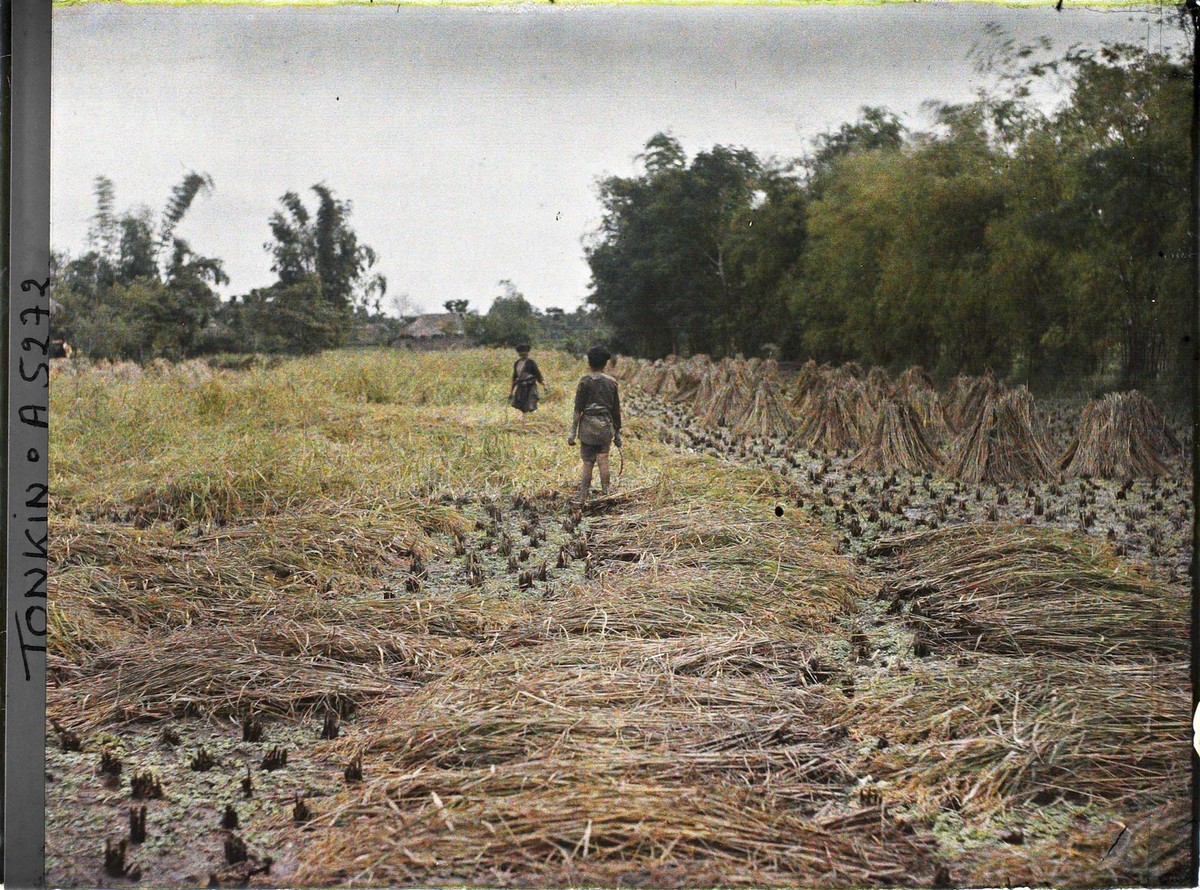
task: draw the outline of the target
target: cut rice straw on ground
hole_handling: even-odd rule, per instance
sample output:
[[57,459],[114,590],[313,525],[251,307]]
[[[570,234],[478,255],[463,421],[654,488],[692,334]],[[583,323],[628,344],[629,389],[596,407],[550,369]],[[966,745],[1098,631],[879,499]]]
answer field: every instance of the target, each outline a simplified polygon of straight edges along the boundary
[[238,629],[220,627],[202,630],[195,628],[138,640],[91,662],[90,677],[56,688],[49,709],[65,725],[99,725],[103,723],[175,717],[239,717],[251,712],[274,716],[298,716],[330,707],[348,714],[373,697],[403,695],[416,685],[379,667],[351,664],[318,656],[278,655],[261,651]]
[[341,747],[348,756],[358,750],[381,755],[389,768],[408,769],[427,764],[445,768],[476,767],[534,758],[554,750],[566,755],[584,750],[597,754],[596,768],[622,772],[616,763],[637,766],[636,758],[646,754],[659,771],[701,769],[746,780],[772,770],[796,780],[842,784],[848,780],[820,741],[824,697],[812,687],[787,687],[755,676],[708,678],[689,673],[669,673],[650,663],[644,670],[612,665],[611,653],[597,652],[594,665],[557,665],[555,656],[563,647],[534,652],[514,671],[503,656],[466,661],[448,675],[378,712],[381,728],[345,742]]
[[975,524],[920,531],[879,542],[871,554],[890,556],[892,571],[885,588],[897,607],[902,602],[912,603],[907,619],[934,647],[1024,655],[1077,655],[1085,658],[1129,661],[1184,657],[1187,650],[1188,592],[1150,579],[1116,557],[1103,543],[1075,533],[1021,526]]
[[1190,702],[1185,661],[1148,665],[1118,665],[1076,661],[981,656],[965,662],[937,663],[901,674],[880,675],[861,685],[841,724],[857,738],[883,737],[887,745],[876,745],[859,767],[889,785],[888,803],[913,803],[935,812],[949,803],[973,812],[988,812],[1037,799],[1046,802],[1060,795],[1076,801],[1124,801],[1127,806],[1179,792],[1185,785]]
[[306,852],[295,881],[304,885],[420,885],[437,875],[461,883],[519,886],[833,886],[928,882],[932,869],[928,849],[876,820],[874,829],[852,833],[827,830],[819,823],[767,805],[752,791],[720,785],[678,787],[651,780],[588,774],[575,763],[565,767],[551,759],[465,774],[418,771],[372,783],[336,814],[341,820],[355,819],[355,832],[323,833]]

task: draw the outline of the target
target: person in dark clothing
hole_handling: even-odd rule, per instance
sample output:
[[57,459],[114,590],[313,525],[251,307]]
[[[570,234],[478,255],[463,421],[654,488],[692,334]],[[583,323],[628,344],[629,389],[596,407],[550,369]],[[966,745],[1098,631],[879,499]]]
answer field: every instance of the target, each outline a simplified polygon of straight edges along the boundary
[[594,347],[586,353],[590,371],[580,379],[575,396],[573,420],[567,444],[574,446],[577,437],[580,442],[582,466],[580,486],[580,502],[586,501],[590,492],[594,464],[600,467],[601,495],[607,495],[610,485],[609,453],[611,444],[622,445],[621,430],[622,426],[618,382],[603,372],[611,356],[603,347]]
[[514,364],[509,401],[510,405],[525,414],[537,410],[539,397],[537,388],[538,384],[546,385],[543,376],[535,361],[529,357],[530,348],[529,344],[522,344],[517,347],[519,358]]

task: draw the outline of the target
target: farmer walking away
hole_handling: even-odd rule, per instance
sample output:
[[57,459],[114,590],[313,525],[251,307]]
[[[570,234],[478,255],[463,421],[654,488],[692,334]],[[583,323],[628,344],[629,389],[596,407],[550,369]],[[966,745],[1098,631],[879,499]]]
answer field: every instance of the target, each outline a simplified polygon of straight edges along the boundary
[[607,495],[610,485],[609,451],[612,444],[621,447],[621,415],[617,380],[603,372],[611,356],[603,347],[594,347],[586,353],[590,371],[580,379],[576,392],[573,419],[568,444],[574,446],[577,436],[580,442],[582,466],[579,500],[585,502],[590,492],[594,464],[599,464],[602,495]]
[[529,355],[531,347],[527,344],[517,345],[518,360],[514,363],[509,403],[513,407],[521,411],[523,415],[537,410],[539,397],[538,392],[538,384],[545,386],[545,381],[537,364]]

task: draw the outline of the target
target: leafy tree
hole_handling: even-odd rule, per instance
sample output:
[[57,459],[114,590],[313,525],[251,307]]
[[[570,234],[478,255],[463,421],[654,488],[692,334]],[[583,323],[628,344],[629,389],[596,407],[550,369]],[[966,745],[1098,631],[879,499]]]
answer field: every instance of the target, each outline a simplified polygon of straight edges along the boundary
[[272,239],[263,246],[273,258],[272,270],[279,276],[276,285],[247,294],[241,311],[234,316],[242,329],[241,338],[255,349],[308,352],[340,345],[345,341],[359,309],[378,316],[386,289],[385,277],[372,271],[378,257],[370,247],[361,244],[349,223],[351,202],[337,199],[329,187],[319,183],[311,188],[317,197],[317,207],[311,214],[297,193],[287,192],[280,200],[281,206],[270,218]]
[[814,191],[820,192],[820,184],[840,160],[856,153],[885,150],[898,150],[904,144],[906,129],[894,113],[885,108],[873,106],[862,106],[859,120],[843,124],[837,130],[823,133],[815,137],[813,150],[806,159],[805,165],[809,171]]
[[[911,132],[887,109],[863,108],[860,118],[816,138],[806,156],[790,163],[763,163],[746,151],[718,146],[689,160],[675,139],[661,132],[646,143],[637,176],[604,178],[598,186],[604,217],[586,247],[592,274],[590,302],[613,329],[615,346],[651,358],[670,352],[755,353],[838,362],[855,359],[899,368],[919,362],[943,377],[986,369],[1043,387],[1069,379],[1097,386],[1165,386],[1186,379],[1178,373],[1190,353],[1188,162],[1189,71],[1181,59],[1128,46],[1075,49],[1052,59],[1044,42],[1025,47],[996,31],[978,58],[999,80],[999,88],[959,105],[928,104],[936,119],[929,132]],[[1033,100],[1039,80],[1049,76],[1065,86],[1066,102],[1045,112]]]
[[1100,375],[1114,368],[1116,385],[1144,387],[1184,380],[1178,373],[1190,350],[1182,335],[1188,321],[1189,224],[1185,185],[1190,150],[1182,125],[1190,106],[1189,71],[1181,61],[1129,46],[1107,46],[1097,50],[1075,50],[1053,63],[1030,66],[1025,77],[1064,76],[1072,83],[1071,101],[1055,112],[1026,125],[1007,170],[1009,213],[990,233],[994,246],[991,272],[1000,295],[1010,303],[1010,321],[1018,330],[1030,375],[1050,379],[1070,373]]
[[220,306],[215,287],[229,282],[218,259],[196,254],[176,231],[197,197],[213,190],[210,176],[191,171],[173,189],[157,224],[148,208],[136,208],[118,214],[115,209],[115,190],[110,179],[99,175],[95,181],[96,210],[88,234],[88,252],[75,259],[60,255],[56,294],[65,309],[56,322],[57,332],[83,353],[97,357],[148,359],[159,356],[178,359],[202,349],[202,332]]
[[278,282],[270,287],[254,290],[231,305],[227,315],[232,326],[238,331],[239,345],[243,350],[255,352],[313,353],[342,342],[348,331],[348,309],[334,305],[323,297],[320,279],[312,275],[287,283]]
[[352,207],[351,202],[337,199],[328,185],[318,184],[311,187],[318,199],[315,213],[310,213],[296,192],[287,192],[280,200],[282,207],[274,212],[270,220],[272,239],[263,246],[273,257],[272,271],[277,273],[280,285],[292,285],[315,276],[320,288],[320,297],[336,308],[349,309],[357,305],[370,305],[378,308],[379,299],[386,293],[386,279],[380,274],[371,272],[378,259],[373,249],[360,243],[349,222]]
[[726,353],[738,349],[738,334],[734,319],[739,298],[729,267],[728,243],[736,214],[751,203],[762,170],[756,156],[744,149],[718,146],[693,158],[690,165],[677,141],[662,132],[648,141],[641,157],[645,173],[631,178],[609,177],[599,185],[604,217],[586,252],[592,275],[592,291],[589,300],[613,329],[620,347],[648,355],[690,351]]
[[756,200],[736,211],[724,241],[730,277],[736,297],[730,321],[738,349],[746,354],[774,353],[787,343],[793,326],[790,303],[787,296],[789,283],[799,272],[807,241],[808,190],[787,170],[770,170],[765,173]]
[[486,315],[482,316],[467,316],[467,333],[477,342],[483,345],[515,347],[524,343],[531,343],[535,341],[539,332],[538,313],[510,280],[503,280],[499,283],[504,292],[495,298]]
[[1133,47],[1112,47],[1096,52],[1078,52],[1067,58],[1075,73],[1074,101],[1048,123],[1068,148],[1067,185],[1059,213],[1061,242],[1070,250],[1071,285],[1076,301],[1086,301],[1109,312],[1124,385],[1143,385],[1170,368],[1181,368],[1186,355],[1179,332],[1185,331],[1190,308],[1187,298],[1189,267],[1185,248],[1190,227],[1185,188],[1190,152],[1182,122],[1190,106],[1190,71],[1183,65]]
[[808,208],[807,239],[800,275],[790,282],[790,297],[797,324],[796,340],[800,354],[831,362],[867,358],[860,352],[865,344],[876,352],[872,359],[888,354],[891,336],[885,346],[877,337],[888,332],[878,317],[875,295],[880,285],[882,267],[896,241],[896,226],[901,204],[901,178],[892,158],[883,153],[864,153],[841,162],[837,174],[828,178],[821,200],[813,201]]
[[468,309],[468,300],[464,299],[447,300],[443,305],[447,312],[456,314],[465,315]]

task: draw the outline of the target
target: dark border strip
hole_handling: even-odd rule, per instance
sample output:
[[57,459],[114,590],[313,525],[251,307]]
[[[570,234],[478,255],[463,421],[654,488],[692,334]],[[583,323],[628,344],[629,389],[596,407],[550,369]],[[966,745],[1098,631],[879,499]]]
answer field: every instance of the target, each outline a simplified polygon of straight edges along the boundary
[[[0,120],[3,124],[0,128],[0,329],[8,331],[9,254],[10,244],[9,208],[11,196],[9,172],[11,159],[9,129],[11,106],[11,0],[0,0]],[[7,476],[8,466],[7,437],[7,415],[0,413],[0,426],[6,447],[0,450],[0,503],[7,504]],[[4,800],[4,741],[6,710],[5,696],[0,693],[0,800]],[[6,675],[7,635],[4,624],[0,622],[0,688],[7,690]],[[3,881],[4,807],[0,805],[0,885]],[[8,380],[6,375],[0,375],[0,404],[8,405]],[[7,578],[8,553],[6,548],[0,549],[0,577]],[[0,337],[0,366],[7,368],[7,337]]]
[[[1191,261],[1193,310],[1190,329],[1181,335],[1191,339],[1189,376],[1192,386],[1192,491],[1193,516],[1191,571],[1191,675],[1193,718],[1200,706],[1200,661],[1197,650],[1200,645],[1200,556],[1197,552],[1200,542],[1200,496],[1196,486],[1200,479],[1200,402],[1200,1],[1186,0],[1184,10],[1192,32],[1193,53],[1192,64],[1192,113],[1190,138],[1191,148]],[[1190,838],[1190,876],[1195,887],[1200,871],[1200,821],[1197,817],[1200,804],[1200,762],[1194,737],[1190,753],[1191,765],[1192,816]]]
[[6,617],[3,878],[9,888],[43,888],[45,872],[45,742],[48,496],[47,484],[50,315],[50,255],[49,251],[51,0],[9,0],[9,97],[7,170],[9,191],[7,289],[7,454],[6,479],[7,577]]

